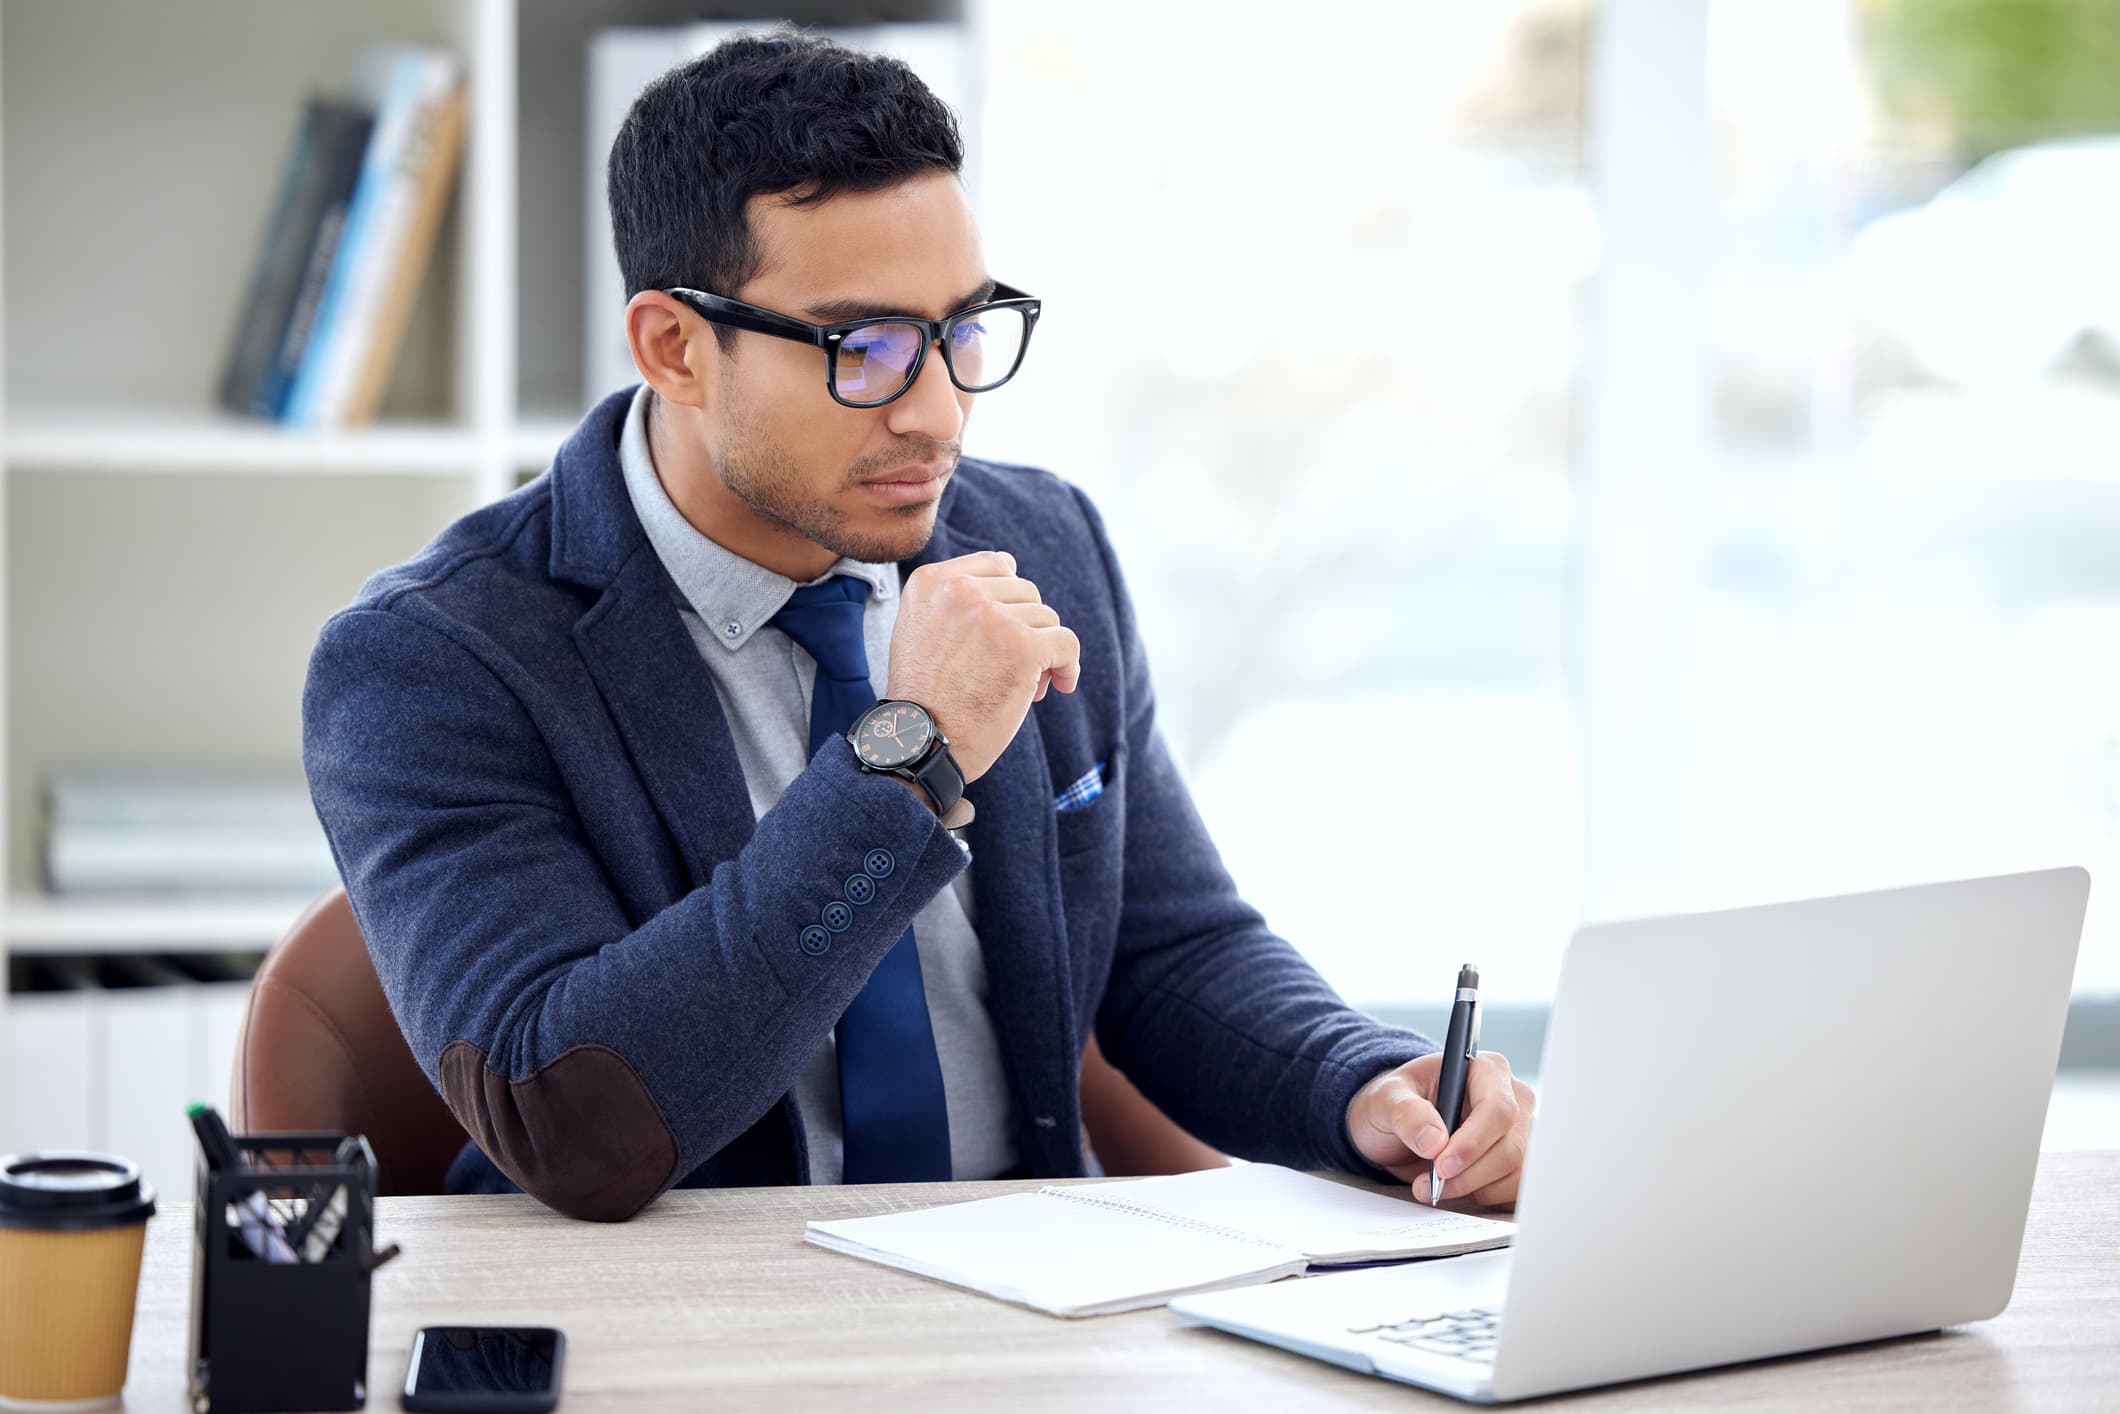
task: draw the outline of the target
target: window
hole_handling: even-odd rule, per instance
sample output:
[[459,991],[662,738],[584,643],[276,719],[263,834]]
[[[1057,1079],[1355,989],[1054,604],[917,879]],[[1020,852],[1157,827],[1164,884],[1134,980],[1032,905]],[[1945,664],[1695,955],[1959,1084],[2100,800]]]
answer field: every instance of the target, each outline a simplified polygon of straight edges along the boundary
[[[1546,999],[1576,922],[2076,862],[2108,875],[2120,852],[2120,282],[2120,10],[2096,0],[1709,0],[1659,11],[1581,0],[1390,8],[1335,0],[1252,22],[1221,6],[1143,0],[1052,9],[989,5],[979,197],[995,269],[1048,299],[1035,368],[978,411],[973,450],[1048,464],[1097,495],[1129,571],[1157,672],[1165,730],[1239,884],[1352,1001],[1378,1007],[1440,1000],[1460,960],[1482,961],[1497,1001]],[[2120,993],[2120,904],[2094,889],[2077,991]]]

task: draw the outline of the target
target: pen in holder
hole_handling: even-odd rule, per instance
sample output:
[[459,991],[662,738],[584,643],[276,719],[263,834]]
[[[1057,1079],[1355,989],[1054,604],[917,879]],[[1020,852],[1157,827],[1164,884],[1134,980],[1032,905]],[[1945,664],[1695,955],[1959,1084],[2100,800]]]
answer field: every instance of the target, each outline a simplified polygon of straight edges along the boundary
[[325,1411],[359,1409],[365,1404],[371,1273],[398,1252],[394,1245],[377,1254],[373,1247],[375,1161],[365,1138],[326,1134],[227,1135],[216,1114],[193,1115],[201,1140],[196,1176],[195,1243],[189,1373],[192,1404],[197,1414],[238,1414],[242,1411]]

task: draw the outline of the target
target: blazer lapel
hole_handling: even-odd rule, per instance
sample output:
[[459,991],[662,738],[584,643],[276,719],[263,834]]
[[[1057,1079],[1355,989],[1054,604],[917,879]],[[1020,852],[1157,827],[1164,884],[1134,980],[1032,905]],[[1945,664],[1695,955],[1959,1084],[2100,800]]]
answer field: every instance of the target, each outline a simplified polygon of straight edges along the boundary
[[[976,928],[988,977],[989,1009],[1019,1109],[1018,1137],[1025,1149],[1021,1156],[1041,1177],[1080,1172],[1079,1051],[1059,889],[1058,861],[1050,775],[1035,714],[1027,714],[1015,737],[989,771],[966,789],[976,814],[966,833],[971,855]],[[901,572],[977,550],[938,516],[936,532],[923,552],[901,563]]]
[[626,744],[657,812],[679,846],[693,888],[706,881],[716,863],[737,854],[749,840],[755,823],[741,766],[714,686],[674,607],[669,580],[636,516],[625,486],[619,442],[635,389],[627,387],[604,398],[560,447],[551,468],[553,508],[552,577],[597,593],[593,605],[573,626],[572,638]]
[[679,845],[694,888],[705,882],[717,862],[735,856],[749,840],[755,825],[746,782],[715,688],[671,601],[660,562],[646,544],[626,562],[596,605],[576,624],[572,635],[638,768],[657,811]]

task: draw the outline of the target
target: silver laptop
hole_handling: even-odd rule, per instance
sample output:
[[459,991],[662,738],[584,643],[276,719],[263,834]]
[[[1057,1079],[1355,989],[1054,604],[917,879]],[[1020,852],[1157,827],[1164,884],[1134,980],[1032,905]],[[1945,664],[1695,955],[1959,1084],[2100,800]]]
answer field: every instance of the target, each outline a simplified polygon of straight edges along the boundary
[[1172,1302],[1179,1316],[1349,1367],[1480,1402],[1502,1401],[1942,1328],[1999,1314],[2011,1293],[2088,894],[2087,872],[2070,868],[1698,915],[1585,927],[1570,942],[1554,1004],[1513,1249],[1198,1295]]

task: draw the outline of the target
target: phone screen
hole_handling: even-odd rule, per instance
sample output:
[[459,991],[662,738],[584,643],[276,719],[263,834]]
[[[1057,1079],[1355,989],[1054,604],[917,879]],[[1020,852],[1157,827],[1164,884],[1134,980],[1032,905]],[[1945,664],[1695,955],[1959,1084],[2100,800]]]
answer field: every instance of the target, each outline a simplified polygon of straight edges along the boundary
[[415,1337],[403,1398],[405,1409],[428,1411],[540,1411],[555,1408],[564,1343],[561,1331],[547,1327],[438,1326],[422,1328]]

